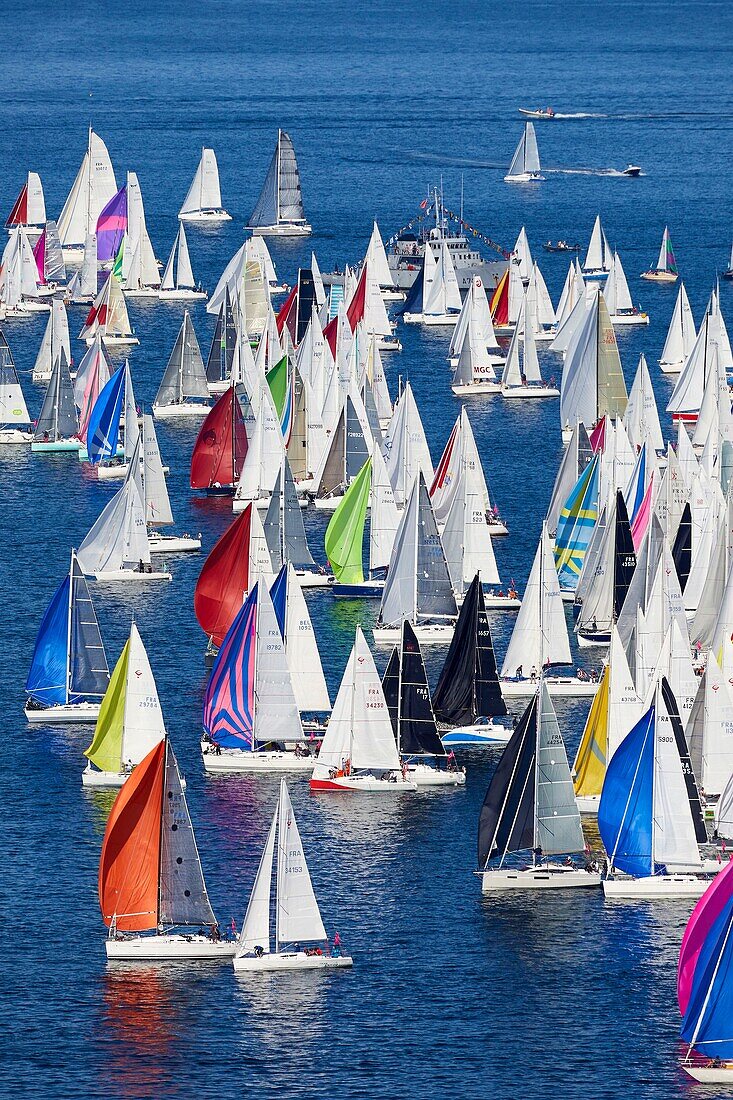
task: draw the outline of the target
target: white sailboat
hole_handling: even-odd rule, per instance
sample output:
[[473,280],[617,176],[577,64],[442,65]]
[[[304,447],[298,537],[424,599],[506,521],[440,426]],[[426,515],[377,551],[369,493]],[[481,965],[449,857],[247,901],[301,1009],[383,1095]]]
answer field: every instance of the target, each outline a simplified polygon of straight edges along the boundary
[[430,499],[423,475],[420,471],[414,481],[409,498],[401,517],[388,569],[377,622],[373,629],[373,637],[376,644],[394,644],[399,640],[403,619],[409,620],[422,644],[447,644],[452,636],[458,611],[444,550]]
[[161,280],[159,267],[148,232],[141,190],[137,175],[132,172],[127,172],[127,209],[128,219],[126,233],[124,239],[121,282],[124,293],[128,298],[157,298]]
[[253,234],[287,236],[308,236],[313,230],[306,220],[303,204],[300,175],[292,140],[284,130],[278,130],[277,142],[263,188],[247,227]]
[[110,679],[108,688],[101,704],[92,743],[84,752],[89,762],[82,775],[83,787],[121,787],[133,769],[166,735],[156,684],[145,648],[136,625],[133,620],[130,633]]
[[139,344],[139,340],[132,330],[123,293],[114,271],[110,271],[108,276],[94,301],[79,335],[88,345],[92,344],[98,332],[102,335],[105,345],[111,347]]
[[93,304],[98,291],[97,280],[97,242],[96,233],[92,232],[86,238],[81,259],[81,268],[74,273],[67,286],[65,300],[77,304]]
[[[547,686],[540,677],[534,695],[503,753],[486,794],[479,819],[478,842],[478,863],[483,893],[523,889],[557,889],[598,887],[601,881],[600,873],[592,866],[575,864],[570,857],[586,852],[586,846],[579,812],[575,802],[572,781],[564,743]],[[531,857],[531,862],[510,858],[522,854]],[[556,860],[560,854],[568,857],[563,863]]]
[[526,122],[522,136],[516,149],[507,173],[504,177],[504,182],[519,183],[544,181],[545,177],[541,173],[540,159],[533,122]]
[[[286,783],[282,778],[278,801],[258,869],[233,962],[235,973],[241,973],[347,968],[353,965],[353,959],[341,950],[340,943],[329,949],[327,936],[313,888]],[[272,949],[270,923],[273,863],[276,868],[274,949]],[[317,945],[306,949],[305,944]]]
[[495,366],[503,363],[504,359],[503,352],[497,340],[485,288],[481,276],[474,276],[471,280],[457,324],[452,334],[449,349],[449,363],[454,369],[457,365],[462,345],[469,328],[473,326],[473,332],[476,343],[482,341],[489,358]]
[[24,395],[10,349],[4,336],[0,332],[0,445],[31,444],[34,436]]
[[216,223],[231,220],[231,216],[222,207],[218,166],[214,149],[203,147],[199,164],[188,192],[178,215],[179,220],[189,222],[197,222]]
[[75,180],[57,222],[64,260],[80,262],[89,236],[94,234],[99,214],[116,193],[118,189],[108,150],[103,140],[89,127],[88,146]]
[[331,704],[317,642],[306,600],[292,564],[288,562],[282,567],[271,588],[270,593],[285,647],[285,652],[297,705],[301,714],[322,714],[331,711]]
[[[451,387],[454,394],[460,397],[500,392],[501,386],[495,368],[499,360],[488,351],[485,332],[481,323],[480,306],[476,307],[473,303],[483,297],[492,336],[494,332],[489,309],[481,278],[476,277],[464,303],[458,328],[465,315],[466,320],[452,378]],[[474,290],[474,282],[479,282],[480,290]]]
[[379,287],[381,295],[385,301],[403,301],[406,294],[395,285],[392,272],[389,266],[384,245],[376,219],[373,224],[373,229],[367,249],[364,262],[370,266],[373,275]]
[[79,452],[83,445],[78,437],[79,425],[74,399],[74,394],[65,352],[62,346],[59,356],[55,361],[40,413],[36,422],[31,449],[35,452],[59,452],[68,451]]
[[159,419],[165,419],[206,415],[210,409],[208,382],[195,330],[188,310],[186,310],[170,357],[153,404],[153,415]]
[[85,579],[75,554],[72,549],[70,570],[57,590],[44,614],[36,639],[33,656],[25,687],[28,698],[25,708],[26,719],[31,724],[84,723],[96,721],[102,700],[109,683],[108,664],[95,611]]
[[158,297],[162,301],[174,302],[179,301],[202,300],[207,299],[207,294],[194,279],[185,231],[183,222],[180,223],[178,233],[167,262],[163,276]]
[[8,217],[5,224],[5,229],[10,230],[22,224],[29,231],[37,235],[41,233],[46,223],[46,209],[43,188],[39,174],[29,171]]
[[[465,467],[470,468],[481,489],[480,496],[483,513],[492,536],[506,535],[509,531],[501,519],[497,502],[492,500],[468,414],[464,406],[454,424],[430,484],[430,495],[439,529],[445,525],[458,484],[461,470]],[[412,475],[413,479],[417,472],[416,468]]]
[[405,323],[417,323],[436,326],[456,326],[462,307],[461,298],[454,266],[445,238],[441,237],[438,260],[435,261],[430,243],[426,243],[422,274],[422,282],[418,279],[415,286],[422,285],[422,298],[419,311],[412,311],[412,296],[408,297],[402,318]]
[[575,425],[580,421],[590,431],[606,414],[612,420],[625,414],[628,397],[615,334],[602,292],[597,290],[589,307],[582,315],[582,322],[575,333],[566,357],[561,381],[560,420],[564,443],[568,441]]
[[274,571],[279,571],[283,564],[291,562],[300,585],[305,588],[328,587],[333,581],[333,575],[316,565],[308,545],[300,504],[296,492],[290,464],[284,450],[282,450],[280,467],[263,523],[266,539]]
[[596,216],[588,248],[583,266],[583,274],[586,279],[606,278],[610,271],[613,259],[612,252],[600,220],[600,215]]
[[[502,396],[509,399],[527,399],[559,397],[561,392],[554,386],[545,384],[542,378],[534,334],[531,326],[527,322],[526,297],[525,305],[512,337],[502,375],[500,391]],[[520,365],[520,341],[522,345],[522,361]]]
[[394,413],[385,435],[383,450],[397,508],[403,508],[409,495],[418,472],[422,472],[427,484],[432,484],[434,474],[432,462],[423,425],[411,385],[408,380],[395,404]]
[[46,382],[50,380],[54,364],[59,356],[62,348],[65,352],[67,364],[72,364],[68,319],[66,308],[62,299],[54,298],[51,304],[51,310],[38,353],[33,367],[32,376],[33,382]]
[[404,776],[381,682],[361,627],[357,626],[354,644],[344,673],[331,716],[316,761],[310,783],[311,790],[332,792],[355,791],[393,794],[417,789],[416,784]]
[[668,283],[672,283],[676,281],[679,275],[670,236],[668,227],[665,226],[658,258],[656,266],[642,273],[640,277],[644,280]]
[[610,270],[605,282],[603,291],[612,323],[617,326],[640,325],[648,325],[650,320],[648,314],[634,306],[623,267],[618,252],[614,251]]
[[139,436],[129,463],[124,484],[105,507],[81,544],[77,556],[82,570],[86,576],[98,581],[145,583],[173,579],[165,568],[155,570],[151,563],[150,546],[147,534],[140,459],[141,440]]
[[664,346],[659,363],[661,370],[665,373],[680,373],[684,366],[694,346],[697,336],[694,319],[684,283],[681,283]]
[[572,664],[567,626],[558,577],[546,527],[543,522],[542,532],[522,601],[521,607],[511,635],[501,671],[501,690],[505,698],[525,697],[535,693],[542,670],[545,685],[552,696],[582,697],[594,695],[598,684],[572,676],[561,676],[550,672],[551,667],[559,664],[568,665]]
[[153,417],[149,413],[142,416],[142,443],[143,453],[142,476],[144,494],[145,516],[148,532],[150,554],[192,552],[201,550],[201,536],[163,534],[160,529],[174,523],[165,477],[165,468],[162,463]]

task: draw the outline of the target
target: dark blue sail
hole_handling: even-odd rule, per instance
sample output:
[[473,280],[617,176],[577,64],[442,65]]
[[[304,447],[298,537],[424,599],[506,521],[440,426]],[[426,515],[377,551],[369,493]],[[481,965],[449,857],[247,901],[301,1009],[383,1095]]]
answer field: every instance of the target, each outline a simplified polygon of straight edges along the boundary
[[270,593],[280,633],[285,644],[287,596],[287,580],[288,567],[286,562],[281,568],[270,589]]
[[87,446],[89,461],[93,464],[98,464],[101,460],[110,458],[116,454],[119,440],[119,431],[125,392],[126,369],[122,367],[111,377],[99,394],[90,415],[87,432]]
[[96,614],[86,580],[74,555],[71,571],[71,641],[69,661],[69,703],[100,702],[109,685],[109,668]]
[[647,877],[652,874],[653,784],[655,722],[655,706],[652,705],[621,743],[607,767],[598,810],[598,825],[601,838],[614,867],[622,872],[639,877]]
[[731,897],[711,927],[701,948],[693,976],[689,999],[680,1035],[700,1053],[723,1059],[733,1059],[733,897]]
[[70,576],[66,576],[54,595],[44,615],[37,637],[32,661],[26,683],[26,691],[32,700],[45,706],[64,705],[67,701],[68,644]]

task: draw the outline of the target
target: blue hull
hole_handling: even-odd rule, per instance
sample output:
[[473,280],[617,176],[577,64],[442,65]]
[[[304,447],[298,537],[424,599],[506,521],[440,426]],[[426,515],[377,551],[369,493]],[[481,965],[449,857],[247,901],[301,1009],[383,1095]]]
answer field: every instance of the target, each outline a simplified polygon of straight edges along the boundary
[[331,587],[331,591],[334,596],[341,598],[368,598],[381,599],[384,591],[384,584],[375,582],[365,582],[361,584],[342,584],[334,583]]

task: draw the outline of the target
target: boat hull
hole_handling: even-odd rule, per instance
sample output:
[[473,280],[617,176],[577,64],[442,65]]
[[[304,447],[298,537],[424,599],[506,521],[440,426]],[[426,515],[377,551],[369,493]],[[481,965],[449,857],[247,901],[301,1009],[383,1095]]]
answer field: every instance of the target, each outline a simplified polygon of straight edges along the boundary
[[546,178],[539,173],[520,173],[515,175],[506,175],[503,182],[512,183],[544,182]]
[[678,278],[677,274],[669,271],[655,270],[649,270],[641,274],[639,278],[649,281],[664,283],[672,283],[676,282]]
[[[139,345],[139,339],[133,335],[110,335],[105,333],[102,337],[105,347],[121,347]],[[86,337],[85,342],[90,348],[94,342],[95,337]]]
[[255,236],[303,237],[312,234],[312,227],[307,223],[298,224],[296,223],[284,223],[276,225],[255,227],[247,226],[246,228]]
[[525,868],[516,870],[506,869],[489,870],[482,872],[482,894],[528,889],[539,890],[579,888],[595,888],[601,885],[600,873],[554,863],[542,866]]
[[215,209],[203,210],[204,209],[185,213],[179,213],[178,217],[179,221],[190,223],[205,223],[210,224],[231,221],[233,217],[224,210]]
[[100,704],[88,703],[80,703],[40,708],[24,708],[24,712],[27,722],[32,725],[43,724],[73,724],[96,723],[99,714]]
[[381,599],[384,589],[385,582],[377,580],[375,581],[366,581],[361,584],[344,584],[334,583],[331,587],[332,594],[338,598],[350,599],[351,598],[372,598]]
[[460,397],[467,397],[501,393],[501,384],[497,381],[492,382],[478,382],[470,384],[460,385],[451,385],[451,389],[454,395]]
[[98,573],[85,574],[86,578],[101,582],[130,583],[142,584],[150,582],[167,581],[172,580],[172,573],[165,571],[140,572],[132,569],[117,571],[102,571]]
[[323,792],[350,793],[356,792],[367,793],[380,793],[397,794],[407,792],[413,792],[417,790],[417,784],[393,773],[391,778],[378,778],[370,774],[364,775],[339,776],[323,778],[311,778],[309,786],[312,791]]
[[440,769],[421,762],[407,765],[407,779],[416,784],[418,788],[429,787],[451,787],[464,786],[466,782],[466,775],[464,770],[455,769]]
[[31,443],[31,451],[34,453],[51,453],[74,452],[79,452],[83,445],[80,440],[69,439],[52,442],[35,441]]
[[491,748],[508,743],[513,733],[512,729],[499,724],[489,723],[491,724],[480,724],[457,727],[441,735],[441,740],[445,748],[462,747],[482,747]]
[[428,315],[421,313],[406,312],[402,314],[402,321],[408,324],[422,324],[429,326],[455,327],[457,323],[459,314],[442,314]]
[[133,936],[122,938],[108,938],[105,942],[107,958],[111,960],[176,960],[180,959],[201,960],[214,960],[233,959],[236,949],[236,942],[213,940],[203,936],[195,935],[188,936],[169,934],[171,935]]
[[610,315],[610,319],[613,325],[617,327],[622,326],[630,326],[647,325],[651,322],[647,313],[641,313],[619,314]]
[[251,772],[312,772],[316,758],[309,756],[296,756],[294,752],[282,751],[274,751],[250,752],[246,750],[222,750],[220,754],[212,751],[202,752],[204,767],[207,773],[213,774]]
[[662,373],[669,374],[680,374],[684,366],[684,361],[674,362],[668,362],[660,361],[659,364]]
[[484,601],[487,609],[495,610],[518,611],[521,606],[521,601],[518,597],[500,596],[489,593],[484,593]]
[[[591,697],[595,695],[598,686],[597,682],[579,680],[575,677],[545,677],[544,681],[551,697]],[[525,680],[500,680],[500,687],[504,698],[514,698],[529,697],[535,694],[539,684],[539,680],[523,679]]]
[[578,631],[576,634],[578,645],[582,648],[588,648],[601,646],[604,647],[610,645],[611,636],[610,632],[598,631],[593,633]]
[[671,897],[700,898],[713,879],[689,874],[669,874],[637,879],[631,878],[604,879],[603,883],[604,897],[609,898],[631,899]]
[[597,815],[600,801],[600,795],[575,795],[575,802],[578,809],[581,814],[588,814]]
[[208,296],[207,292],[181,289],[171,290],[172,291],[161,290],[158,295],[159,300],[163,302],[175,302],[201,300],[206,300]]
[[336,956],[328,955],[307,955],[303,952],[281,952],[277,953],[266,953],[260,956],[253,955],[235,956],[233,962],[235,973],[267,973],[279,971],[293,971],[349,968],[354,965],[351,957],[347,955]]
[[194,552],[201,550],[201,538],[194,538],[187,536],[149,536],[149,546],[151,554],[162,553],[171,553]]
[[[420,645],[431,644],[437,645],[449,644],[454,634],[454,623],[444,625],[440,624],[422,625],[414,626],[413,628]],[[372,631],[373,638],[376,645],[393,645],[399,643],[402,632],[401,627],[374,627]]]
[[153,414],[156,419],[169,419],[195,417],[205,416],[210,412],[211,406],[189,402],[182,402],[184,403],[167,406],[159,406],[153,405]]
[[332,586],[334,580],[333,575],[309,570],[299,570],[295,569],[295,574],[301,588],[324,588]]
[[343,498],[343,495],[323,498],[313,498],[313,504],[316,510],[323,511],[332,512],[336,509]]
[[502,397],[509,399],[523,399],[552,398],[560,396],[560,392],[556,387],[536,386],[529,385],[525,386],[501,388]]
[[402,351],[402,342],[398,339],[381,336],[377,338],[377,346],[380,351]]
[[687,1074],[695,1080],[701,1083],[725,1083],[730,1087],[733,1083],[733,1063],[722,1063],[718,1065],[697,1065],[690,1063],[682,1062],[681,1067]]
[[0,445],[7,445],[32,444],[33,436],[33,432],[25,432],[18,428],[5,428],[0,430]]

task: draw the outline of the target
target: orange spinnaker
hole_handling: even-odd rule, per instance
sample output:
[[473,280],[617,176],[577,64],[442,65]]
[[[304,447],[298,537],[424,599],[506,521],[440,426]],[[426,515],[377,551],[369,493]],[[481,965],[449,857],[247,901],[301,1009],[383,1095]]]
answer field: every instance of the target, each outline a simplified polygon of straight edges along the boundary
[[105,924],[109,926],[116,916],[116,927],[121,931],[140,931],[155,928],[158,924],[162,802],[167,742],[163,739],[133,771],[118,794],[108,820],[101,852],[98,883],[100,906]]

